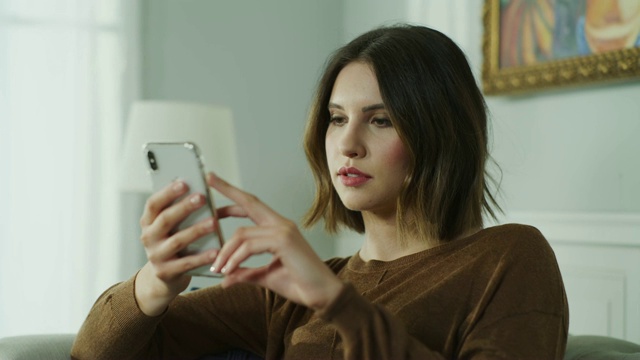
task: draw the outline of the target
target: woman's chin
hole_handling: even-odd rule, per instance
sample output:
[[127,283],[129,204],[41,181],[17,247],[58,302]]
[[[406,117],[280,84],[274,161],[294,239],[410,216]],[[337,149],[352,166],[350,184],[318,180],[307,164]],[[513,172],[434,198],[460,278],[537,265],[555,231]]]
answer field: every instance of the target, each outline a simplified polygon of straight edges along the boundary
[[353,211],[363,211],[367,209],[367,206],[366,206],[364,201],[356,199],[341,199],[343,204],[348,210]]
[[346,203],[343,202],[344,205],[348,210],[353,211],[363,211],[362,208],[356,205],[354,205]]

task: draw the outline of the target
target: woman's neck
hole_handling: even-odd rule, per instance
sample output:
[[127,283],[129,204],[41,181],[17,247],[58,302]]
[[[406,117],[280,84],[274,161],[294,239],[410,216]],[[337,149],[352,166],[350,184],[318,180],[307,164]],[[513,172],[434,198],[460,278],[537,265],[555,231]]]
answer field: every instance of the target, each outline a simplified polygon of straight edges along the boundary
[[416,238],[399,239],[398,237],[395,214],[391,216],[381,216],[367,212],[362,213],[365,229],[365,237],[364,242],[359,252],[361,259],[365,261],[375,260],[386,261],[390,261],[428,249],[437,245],[436,243],[422,241]]
[[[365,229],[365,238],[359,253],[360,258],[364,261],[376,260],[385,261],[390,261],[435,247],[443,243],[441,240],[427,241],[415,237],[403,239],[398,238],[395,215],[383,217],[367,212],[362,213]],[[481,230],[481,227],[473,227],[464,232],[453,241],[470,236]]]

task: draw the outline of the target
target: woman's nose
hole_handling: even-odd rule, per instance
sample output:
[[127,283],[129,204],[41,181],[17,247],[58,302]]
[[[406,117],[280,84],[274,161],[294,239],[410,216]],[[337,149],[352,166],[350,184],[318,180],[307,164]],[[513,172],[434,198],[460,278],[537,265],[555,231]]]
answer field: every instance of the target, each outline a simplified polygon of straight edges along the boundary
[[342,155],[349,158],[360,158],[365,156],[366,152],[361,132],[357,124],[351,123],[343,128],[343,131],[340,137],[338,147]]

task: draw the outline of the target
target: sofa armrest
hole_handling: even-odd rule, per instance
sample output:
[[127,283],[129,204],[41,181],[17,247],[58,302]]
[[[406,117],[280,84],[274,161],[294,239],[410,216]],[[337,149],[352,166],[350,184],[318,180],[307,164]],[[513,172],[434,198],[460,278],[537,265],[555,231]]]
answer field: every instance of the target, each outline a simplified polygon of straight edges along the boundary
[[640,359],[640,345],[620,339],[604,336],[580,335],[573,336],[569,335],[564,360],[582,360],[617,359],[624,360]]
[[62,359],[69,360],[71,348],[76,334],[44,334],[42,335],[27,335],[8,337],[0,339],[0,359],[7,360],[25,360],[29,359],[38,360],[43,360],[52,359],[50,360]]

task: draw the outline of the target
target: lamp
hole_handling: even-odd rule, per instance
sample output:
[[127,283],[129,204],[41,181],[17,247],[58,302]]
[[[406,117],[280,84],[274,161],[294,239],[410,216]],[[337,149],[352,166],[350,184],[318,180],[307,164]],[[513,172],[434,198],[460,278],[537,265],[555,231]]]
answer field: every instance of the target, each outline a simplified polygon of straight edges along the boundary
[[227,107],[184,102],[154,101],[140,101],[133,104],[130,113],[123,150],[123,165],[120,185],[122,191],[151,193],[151,183],[144,160],[143,145],[148,142],[184,142],[188,141],[196,143],[200,149],[205,168],[212,171],[234,185],[240,185],[236,151],[234,129],[231,110]]

